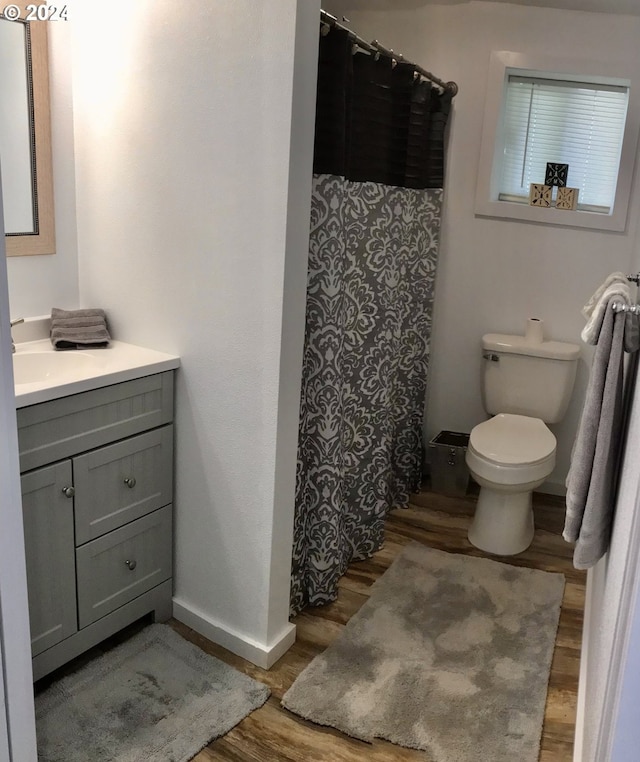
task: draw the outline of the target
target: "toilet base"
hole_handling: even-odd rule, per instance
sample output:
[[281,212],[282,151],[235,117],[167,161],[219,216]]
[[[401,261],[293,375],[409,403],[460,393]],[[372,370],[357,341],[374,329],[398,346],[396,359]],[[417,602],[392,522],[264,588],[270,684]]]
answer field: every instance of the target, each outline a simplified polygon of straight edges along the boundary
[[534,523],[532,507],[532,489],[521,492],[499,491],[487,486],[481,486],[473,522],[468,531],[468,539],[476,547],[492,554],[507,556],[517,554],[527,549],[533,540],[534,532]]

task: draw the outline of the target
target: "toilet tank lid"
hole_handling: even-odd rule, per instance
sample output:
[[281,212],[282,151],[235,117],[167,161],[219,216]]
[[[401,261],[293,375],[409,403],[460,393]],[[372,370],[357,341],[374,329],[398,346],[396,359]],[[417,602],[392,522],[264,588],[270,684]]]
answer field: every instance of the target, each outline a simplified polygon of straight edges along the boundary
[[484,350],[490,350],[494,352],[499,352],[517,354],[561,360],[574,360],[579,357],[580,349],[578,345],[557,341],[544,341],[536,343],[527,340],[524,336],[503,334],[492,334],[482,336],[482,346]]

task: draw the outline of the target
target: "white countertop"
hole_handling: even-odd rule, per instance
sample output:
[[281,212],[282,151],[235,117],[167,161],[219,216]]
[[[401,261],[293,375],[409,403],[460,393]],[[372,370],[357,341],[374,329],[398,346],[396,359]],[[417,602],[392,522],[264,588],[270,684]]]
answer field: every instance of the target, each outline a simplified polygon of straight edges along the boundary
[[[15,381],[35,374],[39,379],[24,383],[15,383],[16,409],[74,394],[178,368],[181,362],[177,356],[113,340],[107,348],[75,350],[54,350],[49,339],[17,343],[14,363]],[[42,372],[41,367],[46,369],[50,363],[52,372]]]

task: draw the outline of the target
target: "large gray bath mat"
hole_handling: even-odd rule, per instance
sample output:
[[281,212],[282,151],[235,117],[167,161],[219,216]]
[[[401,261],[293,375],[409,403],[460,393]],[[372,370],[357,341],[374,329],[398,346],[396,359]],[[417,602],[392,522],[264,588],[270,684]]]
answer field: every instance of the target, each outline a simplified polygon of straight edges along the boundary
[[283,698],[283,706],[315,723],[331,726],[365,742],[379,737],[403,746],[427,751],[430,762],[537,762],[550,668],[564,586],[564,575],[511,566],[486,559],[446,553],[411,542],[372,588],[370,598],[350,621],[337,639],[307,666]]
[[252,711],[264,704],[270,693],[267,687],[232,668],[183,639],[167,625],[152,625],[119,646],[51,686],[36,698],[36,719],[38,739],[38,759],[45,762],[187,762],[213,739],[226,733]]

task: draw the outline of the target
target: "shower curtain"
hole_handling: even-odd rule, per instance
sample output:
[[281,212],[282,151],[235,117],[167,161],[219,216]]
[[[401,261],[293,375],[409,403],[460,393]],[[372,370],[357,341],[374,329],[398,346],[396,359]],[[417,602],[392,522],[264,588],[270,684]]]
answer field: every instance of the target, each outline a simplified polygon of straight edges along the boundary
[[345,31],[333,28],[320,42],[305,340],[299,434],[291,599],[291,612],[336,600],[338,582],[351,560],[366,559],[382,546],[385,517],[390,509],[407,506],[410,493],[420,487],[423,456],[422,430],[442,196],[445,129],[452,95],[414,77],[413,66],[352,51],[352,43]]

